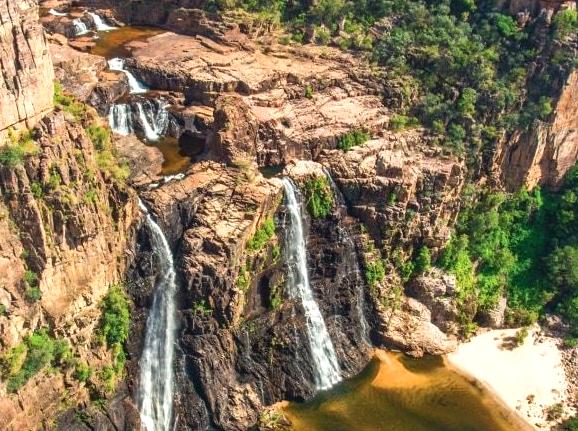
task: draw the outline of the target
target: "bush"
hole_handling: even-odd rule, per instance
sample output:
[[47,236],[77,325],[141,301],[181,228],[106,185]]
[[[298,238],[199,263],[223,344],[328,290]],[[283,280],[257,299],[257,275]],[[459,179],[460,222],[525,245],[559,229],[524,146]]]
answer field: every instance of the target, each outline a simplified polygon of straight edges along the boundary
[[258,228],[253,236],[247,243],[247,249],[251,252],[256,252],[261,250],[275,235],[276,226],[273,219],[269,218],[264,221],[262,225]]
[[356,131],[349,132],[342,136],[339,140],[337,144],[337,148],[342,150],[346,152],[352,148],[356,146],[361,145],[370,139],[370,135],[362,130],[354,130]]
[[414,274],[422,274],[429,270],[431,266],[431,254],[427,246],[422,246],[415,261]]
[[109,130],[103,127],[98,125],[92,124],[87,127],[86,131],[95,149],[100,152],[110,147],[110,134]]
[[318,219],[327,217],[331,213],[333,206],[333,202],[334,202],[332,190],[326,177],[316,177],[306,181],[304,187],[307,205],[308,210],[312,217]]
[[64,342],[56,340],[49,335],[47,329],[43,328],[36,331],[25,339],[25,341],[11,350],[2,360],[2,369],[4,378],[7,379],[7,390],[12,393],[16,392],[41,370],[50,365],[56,365],[62,362],[63,353],[62,348]]
[[85,116],[86,112],[86,106],[83,104],[77,101],[71,96],[65,95],[62,86],[59,82],[54,82],[54,104],[61,109],[66,112],[72,115],[75,120],[79,121]]
[[92,370],[88,364],[83,362],[81,362],[76,365],[75,369],[74,376],[78,381],[82,382],[86,382],[92,375]]
[[25,132],[17,137],[11,130],[8,132],[9,140],[0,150],[0,165],[10,168],[15,168],[15,167],[23,164],[25,158],[30,155],[34,155],[38,154],[40,150],[37,144],[32,138],[30,132]]
[[370,262],[366,265],[365,274],[364,272],[366,281],[370,287],[374,287],[385,278],[385,268],[382,259],[377,259],[376,261]]
[[121,286],[115,285],[110,288],[106,296],[103,300],[100,307],[102,312],[100,326],[100,332],[109,347],[111,347],[118,343],[122,345],[127,340],[130,323],[130,305],[128,299]]

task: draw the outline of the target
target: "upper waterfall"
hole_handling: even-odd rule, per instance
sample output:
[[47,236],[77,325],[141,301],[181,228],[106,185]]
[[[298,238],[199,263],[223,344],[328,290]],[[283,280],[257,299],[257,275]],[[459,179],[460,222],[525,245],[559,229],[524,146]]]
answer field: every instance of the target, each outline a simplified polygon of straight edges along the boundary
[[115,30],[118,28],[108,25],[104,20],[104,19],[97,14],[92,12],[88,12],[88,15],[91,17],[94,22],[97,31],[108,31]]
[[125,61],[121,58],[113,58],[108,61],[109,69],[115,71],[119,71],[124,73],[127,77],[131,94],[147,93],[148,88],[142,83],[129,71],[124,68]]
[[328,389],[341,380],[340,369],[334,347],[328,332],[322,315],[313,295],[310,285],[307,265],[306,250],[306,241],[303,226],[302,209],[296,188],[290,179],[284,178],[283,182],[286,198],[286,204],[289,211],[289,221],[286,239],[286,252],[288,267],[288,292],[292,297],[300,300],[303,306],[307,323],[307,333],[310,345],[312,358],[314,363],[316,385],[317,389]]
[[157,255],[160,268],[152,306],[146,324],[146,330],[143,350],[140,362],[140,375],[138,393],[140,415],[143,426],[146,431],[171,431],[173,404],[173,366],[176,324],[175,308],[176,278],[172,253],[163,231],[153,219],[143,203],[139,199],[139,206],[145,214],[145,221],[150,233],[152,245]]

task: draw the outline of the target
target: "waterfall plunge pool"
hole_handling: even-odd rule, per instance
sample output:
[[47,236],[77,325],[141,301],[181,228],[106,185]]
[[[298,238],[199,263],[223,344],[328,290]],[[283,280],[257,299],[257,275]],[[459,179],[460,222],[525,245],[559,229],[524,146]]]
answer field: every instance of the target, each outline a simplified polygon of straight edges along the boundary
[[469,379],[446,365],[444,359],[439,357],[427,357],[415,359],[399,354],[377,350],[374,358],[361,374],[336,386],[332,390],[320,393],[317,397],[307,403],[283,403],[284,414],[291,422],[293,431],[525,431],[533,429],[505,406],[491,393],[475,381]]

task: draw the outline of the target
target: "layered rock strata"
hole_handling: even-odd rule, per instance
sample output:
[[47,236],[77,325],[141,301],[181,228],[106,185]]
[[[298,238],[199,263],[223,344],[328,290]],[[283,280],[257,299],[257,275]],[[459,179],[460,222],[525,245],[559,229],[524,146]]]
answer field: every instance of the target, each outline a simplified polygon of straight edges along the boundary
[[[44,118],[33,132],[33,142],[28,144],[37,146],[37,153],[27,156],[22,165],[0,167],[0,230],[6,240],[0,244],[0,302],[6,312],[0,315],[0,352],[5,353],[34,331],[48,326],[56,336],[69,342],[74,356],[96,370],[111,363],[111,353],[95,342],[101,313],[99,304],[111,285],[122,282],[129,257],[126,253],[131,243],[133,222],[138,218],[134,194],[120,185],[98,167],[96,151],[81,124],[72,122],[60,111]],[[66,405],[75,405],[88,401],[87,386],[72,378],[72,369],[66,374],[40,372],[14,395],[6,394],[5,382],[0,383],[0,428],[7,430],[38,429],[42,420],[53,417]],[[28,274],[34,274],[38,282],[39,298],[30,296]]]
[[0,5],[0,70],[2,78],[0,82],[0,138],[4,137],[8,128],[20,129],[33,127],[40,118],[52,109],[53,89],[53,72],[51,58],[48,51],[43,29],[38,20],[38,6],[35,0],[1,0]]

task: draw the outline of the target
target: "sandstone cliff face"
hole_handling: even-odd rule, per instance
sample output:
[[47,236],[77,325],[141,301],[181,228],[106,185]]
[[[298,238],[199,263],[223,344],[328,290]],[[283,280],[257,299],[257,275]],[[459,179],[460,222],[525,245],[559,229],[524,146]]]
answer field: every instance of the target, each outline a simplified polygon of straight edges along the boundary
[[508,142],[503,145],[497,155],[496,163],[500,170],[500,178],[509,190],[516,190],[523,185],[531,189],[539,183],[554,188],[559,187],[565,174],[578,160],[578,72],[574,71],[569,77],[557,102],[552,120],[548,123],[540,123],[529,132],[515,133]]
[[[111,361],[109,352],[93,343],[101,312],[98,305],[111,285],[123,280],[128,257],[125,253],[131,242],[132,223],[138,215],[133,193],[121,187],[98,167],[96,150],[81,125],[66,119],[63,112],[56,112],[43,119],[33,133],[39,152],[26,158],[23,164],[14,167],[0,166],[0,206],[2,210],[0,229],[6,236],[0,245],[0,301],[7,312],[0,317],[0,350],[3,354],[36,329],[49,325],[56,336],[68,340],[76,357],[97,369]],[[60,372],[50,375],[41,372],[13,395],[6,394],[4,383],[0,384],[0,428],[8,430],[37,429],[41,421],[55,416],[65,405],[76,405],[87,400],[87,389],[83,384]],[[39,281],[40,299],[31,298],[23,279],[25,270],[34,273]]]
[[38,20],[38,6],[35,0],[1,0],[0,5],[0,70],[2,77],[0,84],[0,139],[4,136],[8,128],[20,129],[33,127],[40,118],[52,109],[53,87],[53,72],[51,59],[47,47],[43,29]]

